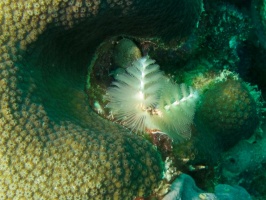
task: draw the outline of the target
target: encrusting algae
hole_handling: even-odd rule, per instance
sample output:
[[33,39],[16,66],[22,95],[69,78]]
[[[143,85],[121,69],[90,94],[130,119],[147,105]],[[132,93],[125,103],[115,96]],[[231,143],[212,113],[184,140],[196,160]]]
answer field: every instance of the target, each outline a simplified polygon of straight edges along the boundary
[[[41,46],[33,45],[43,35],[52,35],[50,40],[65,39],[70,44],[70,38],[75,32],[73,28],[78,24],[84,23],[77,31],[84,26],[85,31],[73,39],[75,48],[80,45],[79,36],[92,38],[86,42],[102,39],[105,35],[99,29],[101,25],[105,28],[104,19],[112,12],[125,17],[124,25],[128,19],[135,21],[136,10],[147,16],[148,23],[146,32],[139,28],[141,34],[135,29],[131,34],[150,36],[154,23],[158,23],[159,16],[153,16],[156,20],[146,14],[148,9],[160,9],[163,3],[159,1],[145,1],[144,6],[141,1],[125,0],[110,0],[104,1],[92,0],[0,0],[0,6],[0,119],[0,199],[132,199],[137,196],[148,196],[158,184],[162,177],[163,167],[160,155],[154,147],[146,141],[111,122],[102,119],[90,110],[87,104],[87,98],[82,84],[73,84],[76,79],[69,73],[69,69],[63,70],[66,63],[57,66],[57,56],[68,52],[58,52],[44,45],[50,41],[43,42]],[[175,6],[180,9],[191,9],[189,21],[184,20],[172,28],[184,27],[180,34],[181,38],[191,30],[190,25],[195,24],[200,13],[201,1],[171,1],[170,6]],[[109,27],[110,34],[116,34],[123,30],[120,25],[116,27]],[[96,24],[95,30],[97,35],[92,36],[95,27],[85,27],[85,25]],[[159,30],[166,30],[158,25],[157,34],[165,34]],[[78,53],[69,57],[76,62]],[[84,44],[80,51],[87,49],[88,44]],[[168,20],[179,20],[178,12],[174,9],[177,14],[176,18]],[[72,66],[72,70],[79,65],[81,61]],[[130,28],[123,33],[130,33]],[[64,31],[70,36],[66,37]],[[139,24],[143,27],[147,24]],[[86,30],[90,31],[86,36]],[[99,24],[94,22],[99,20]],[[132,17],[127,13],[131,13]],[[115,20],[114,16],[111,20]],[[146,21],[142,19],[138,21]]]

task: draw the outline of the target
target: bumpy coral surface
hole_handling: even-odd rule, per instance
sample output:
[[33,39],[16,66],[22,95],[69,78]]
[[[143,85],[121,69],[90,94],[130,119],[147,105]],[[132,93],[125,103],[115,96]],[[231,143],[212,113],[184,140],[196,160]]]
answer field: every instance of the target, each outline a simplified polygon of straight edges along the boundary
[[258,94],[250,89],[249,85],[244,82],[236,76],[229,75],[225,80],[219,81],[210,86],[208,90],[204,94],[204,96],[201,101],[198,112],[201,113],[201,119],[204,125],[209,128],[209,131],[214,134],[218,141],[222,142],[222,146],[227,148],[233,145],[241,139],[245,139],[251,136],[259,125],[259,107],[257,103],[257,98]]
[[[186,36],[198,19],[201,7],[201,1],[172,1],[166,5],[160,1],[106,0],[108,1],[89,0],[1,0],[0,5],[0,109],[0,199],[131,199],[135,196],[146,196],[155,188],[161,177],[163,171],[159,154],[151,145],[114,124],[101,119],[88,108],[86,96],[83,91],[82,81],[77,82],[82,75],[78,74],[73,68],[78,68],[82,62],[76,62],[79,55],[95,45],[106,34],[128,33],[135,35],[148,37],[155,34],[161,35],[165,41],[173,40],[173,35],[164,36],[168,29],[167,21],[172,23],[171,29],[183,31],[173,32],[180,37]],[[184,15],[178,9],[192,9],[186,20],[180,20]],[[129,18],[134,25],[138,25],[139,29],[126,28]],[[112,26],[117,16],[124,17],[119,23]],[[64,44],[68,44],[72,51],[57,47]],[[46,39],[38,45],[31,45],[42,38]],[[69,57],[67,61],[63,62],[60,56]],[[136,19],[140,14],[146,18]],[[163,14],[168,12],[173,18]],[[101,31],[101,27],[107,28]],[[50,37],[40,37],[45,35]]]

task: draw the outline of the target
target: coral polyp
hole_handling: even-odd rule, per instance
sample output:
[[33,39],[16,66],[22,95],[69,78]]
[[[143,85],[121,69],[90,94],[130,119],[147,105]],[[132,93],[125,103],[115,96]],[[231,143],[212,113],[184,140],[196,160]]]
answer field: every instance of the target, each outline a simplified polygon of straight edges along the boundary
[[195,110],[195,106],[197,98],[197,93],[190,87],[188,87],[184,84],[179,85],[173,82],[163,75],[163,72],[159,70],[159,65],[153,63],[156,62],[147,56],[133,62],[132,66],[128,67],[124,73],[120,73],[115,76],[115,80],[107,91],[106,98],[109,102],[107,106],[115,120],[136,132],[143,132],[147,130],[159,130],[164,132],[176,141],[190,138],[190,126],[193,120]]

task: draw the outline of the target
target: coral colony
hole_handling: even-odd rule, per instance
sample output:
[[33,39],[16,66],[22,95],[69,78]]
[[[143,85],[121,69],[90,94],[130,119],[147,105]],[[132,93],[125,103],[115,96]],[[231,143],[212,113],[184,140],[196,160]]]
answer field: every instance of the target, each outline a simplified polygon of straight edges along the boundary
[[[217,1],[209,0],[105,0],[0,0],[0,199],[48,199],[142,200],[157,199],[171,200],[214,199],[266,199],[265,171],[266,155],[266,132],[264,103],[266,87],[266,70],[265,65],[266,43],[266,0],[221,0]],[[161,65],[160,69],[153,59]]]

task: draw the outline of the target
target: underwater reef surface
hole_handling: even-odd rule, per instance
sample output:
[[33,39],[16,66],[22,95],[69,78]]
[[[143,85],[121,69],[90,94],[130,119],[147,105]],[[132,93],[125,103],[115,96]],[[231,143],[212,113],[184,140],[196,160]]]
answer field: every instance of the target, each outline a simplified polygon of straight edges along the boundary
[[[218,184],[237,185],[232,187],[246,194],[242,187],[255,199],[265,199],[265,148],[264,102],[261,97],[265,97],[266,88],[265,49],[265,0],[244,1],[242,5],[240,1],[178,0],[162,1],[158,0],[1,0],[0,4],[0,195],[0,199],[151,199],[171,198],[171,191],[191,190],[196,187],[192,177],[198,186],[205,191],[217,195]],[[165,74],[174,82],[187,84],[198,90],[200,99],[194,122],[190,127],[192,131],[190,140],[180,143],[172,143],[171,138],[157,130],[149,130],[149,133],[136,134],[109,117],[103,115],[106,91],[114,79],[113,75],[135,59],[147,55],[158,62]],[[203,194],[194,192],[200,199],[204,198]],[[228,192],[225,196],[231,196],[236,194]],[[192,178],[180,174],[188,173]],[[190,184],[183,186],[187,179]],[[168,167],[169,158],[172,166]],[[191,196],[182,197],[189,200]]]
[[121,127],[100,117],[89,109],[87,96],[84,90],[86,81],[87,66],[95,49],[103,39],[115,35],[132,35],[138,37],[147,37],[155,36],[167,43],[174,42],[187,36],[197,24],[201,10],[201,1],[170,1],[166,3],[154,1],[110,0],[106,1],[94,0],[26,0],[5,0],[0,2],[0,91],[1,95],[0,130],[0,199],[132,199],[137,196],[146,197],[157,187],[163,175],[164,166],[160,154],[151,143]]

